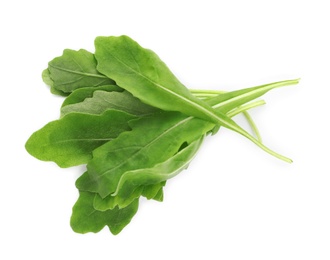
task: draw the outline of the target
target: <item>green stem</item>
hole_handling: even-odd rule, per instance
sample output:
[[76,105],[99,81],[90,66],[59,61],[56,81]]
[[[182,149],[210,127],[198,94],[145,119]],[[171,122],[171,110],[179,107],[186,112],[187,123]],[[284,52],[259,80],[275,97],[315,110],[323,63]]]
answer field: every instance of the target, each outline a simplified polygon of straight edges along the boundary
[[[210,98],[226,93],[226,91],[208,90],[190,90],[191,93],[195,96],[201,99],[205,99],[203,100]],[[239,111],[237,114],[242,112],[244,116],[249,124],[252,130],[256,136],[259,142],[262,142],[262,139],[259,131],[253,120],[249,114],[248,112],[244,111],[244,106],[242,106],[243,110]],[[266,103],[264,101],[260,101],[264,104]],[[249,107],[248,106],[245,110],[249,109]],[[263,104],[259,104],[256,106],[261,105]]]
[[[251,88],[244,93],[235,97],[224,100],[223,96],[227,94],[222,95],[218,95],[218,97],[213,98],[211,103],[213,103],[212,108],[218,109],[226,106],[227,105],[242,101],[246,99],[256,98],[270,90],[276,88],[285,86],[292,85],[299,83],[299,79],[295,79],[293,80],[289,80],[278,82],[268,84],[257,87]],[[243,129],[237,125],[238,126],[231,126],[231,124],[228,128],[235,131],[240,134],[247,138],[258,146],[265,151],[270,154],[286,162],[292,163],[291,159],[279,154],[272,150],[267,147],[257,139],[252,136],[247,132]]]
[[265,104],[265,101],[261,100],[253,102],[245,105],[243,105],[233,110],[226,114],[230,117],[233,117],[238,114],[242,112],[248,122],[252,130],[255,134],[259,142],[262,142],[262,139],[259,131],[257,127],[249,113],[246,111],[248,110],[255,107],[260,106]]
[[255,134],[258,141],[262,143],[262,138],[258,129],[254,121],[248,112],[244,111],[243,110],[243,114],[248,122],[252,130]]
[[[299,79],[295,79],[293,80],[289,80],[272,83],[248,89],[242,92],[242,90],[238,91],[242,93],[232,97],[226,97],[227,93],[219,94],[213,98],[209,98],[208,102],[213,108],[219,111],[223,108],[233,106],[233,104],[245,103],[260,96],[270,90],[276,88],[291,85],[297,84],[299,81]],[[222,125],[242,135],[247,138],[268,153],[284,161],[291,163],[292,160],[284,156],[279,154],[272,150],[267,147],[256,138],[252,136],[238,125],[234,121],[233,123],[225,121],[221,114],[213,113],[210,111],[204,111],[207,115],[220,125]],[[200,95],[201,91],[198,90],[194,92]],[[206,94],[209,95],[215,93],[212,91]]]
[[201,90],[191,89],[190,92],[195,96],[199,98],[205,98],[212,97],[216,96],[220,94],[226,93],[226,91],[212,90]]
[[223,101],[222,99],[221,101],[222,95],[218,95],[218,98],[214,98],[212,102],[216,103],[218,103],[213,106],[213,108],[217,108],[225,106],[230,103],[232,103],[238,100],[242,100],[242,99],[256,95],[256,97],[257,97],[265,93],[270,90],[281,87],[287,86],[294,85],[299,83],[299,79],[295,79],[293,80],[287,80],[268,84],[252,88],[250,88],[252,89],[244,94],[243,94],[230,99]]

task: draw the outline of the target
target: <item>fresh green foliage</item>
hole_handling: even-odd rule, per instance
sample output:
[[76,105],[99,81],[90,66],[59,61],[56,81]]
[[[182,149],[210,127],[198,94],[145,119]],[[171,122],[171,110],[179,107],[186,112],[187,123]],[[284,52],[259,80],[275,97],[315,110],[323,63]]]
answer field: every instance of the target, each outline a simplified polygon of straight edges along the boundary
[[88,87],[80,88],[74,91],[66,98],[62,104],[61,111],[62,114],[63,112],[63,108],[66,106],[71,105],[82,102],[87,98],[89,98],[93,97],[93,95],[94,91],[101,90],[109,92],[115,91],[120,92],[124,90],[115,85],[102,85],[104,86],[94,87]]
[[54,83],[52,79],[51,80],[50,72],[47,67],[47,69],[45,69],[42,73],[42,78],[45,83],[50,86],[51,93],[55,94],[56,95],[62,96],[66,96],[69,94],[62,92],[64,91],[59,90],[54,87]]
[[94,194],[88,192],[84,192],[80,191],[80,195],[79,198],[73,207],[73,210],[70,223],[72,228],[75,232],[81,233],[94,232],[94,233],[98,232],[106,226],[108,226],[110,230],[114,235],[119,233],[131,220],[136,213],[138,209],[138,199],[134,200],[131,204],[121,210],[117,207],[113,209],[104,211],[99,211],[94,209],[93,204]]
[[[246,137],[267,152],[287,162],[291,160],[271,150],[262,143],[259,132],[247,110],[265,104],[263,100],[255,100],[274,88],[296,84],[299,80],[287,80],[229,92],[214,90],[189,90],[178,80],[165,64],[153,51],[144,48],[127,36],[118,37],[97,37],[95,41],[95,55],[85,50],[64,50],[63,55],[52,60],[42,74],[43,81],[50,86],[51,93],[66,97],[61,107],[61,118],[49,123],[31,135],[25,146],[27,151],[33,156],[41,160],[55,162],[61,167],[69,167],[86,163],[87,169],[75,182],[79,192],[79,197],[72,209],[71,226],[74,231],[80,233],[97,232],[107,226],[113,234],[118,234],[131,220],[137,211],[140,197],[160,201],[164,200],[164,187],[167,182],[189,166],[207,136],[218,132],[221,126],[228,128]],[[231,117],[240,113],[244,114],[256,137],[240,127]]]
[[95,69],[96,67],[96,61],[93,54],[87,51],[82,49],[77,51],[67,49],[63,51],[63,55],[54,59],[48,63],[48,72],[44,72],[44,76],[43,78],[45,83],[49,85],[49,79],[53,80],[52,81],[51,87],[57,91],[64,93],[70,93],[76,89],[84,87],[95,87],[99,86],[104,85],[114,84],[114,81],[103,75]]
[[191,92],[183,85],[179,81],[168,68],[153,51],[143,48],[133,40],[126,36],[119,37],[97,37],[95,41],[96,50],[95,55],[98,62],[97,69],[104,74],[116,81],[119,86],[130,92],[144,102],[151,105],[167,111],[178,111],[189,116],[193,116],[225,126],[235,131],[239,127],[231,119],[220,113],[216,114],[207,104],[191,94]]
[[119,208],[123,208],[127,206],[136,198],[143,194],[143,188],[156,184],[161,185],[170,178],[172,178],[188,167],[189,163],[193,159],[202,143],[203,137],[188,145],[188,146],[178,152],[173,156],[163,162],[155,164],[149,168],[138,168],[135,170],[127,171],[120,177],[115,191],[109,196],[104,199],[100,196],[96,196],[94,202],[94,207],[100,210],[104,210],[118,206]]
[[97,37],[95,41],[96,50],[95,55],[98,62],[97,68],[100,72],[116,81],[119,86],[125,89],[141,100],[146,103],[164,110],[175,111],[179,111],[186,115],[200,118],[228,128],[246,137],[267,152],[284,160],[289,161],[291,160],[279,155],[274,152],[261,143],[224,114],[216,111],[210,106],[201,100],[192,95],[188,89],[179,82],[179,81],[168,68],[153,51],[143,48],[137,43],[127,36],[115,37]]
[[61,115],[63,116],[70,113],[75,112],[90,114],[101,114],[109,109],[123,111],[136,116],[144,116],[153,114],[159,112],[159,110],[143,103],[139,100],[126,91],[122,92],[111,92],[98,90],[93,92],[93,96],[85,99],[81,102],[74,104],[62,106],[61,111]]
[[136,121],[130,122],[131,131],[124,132],[117,138],[101,146],[93,151],[93,159],[87,164],[88,173],[91,177],[89,182],[81,183],[78,180],[77,187],[81,190],[86,190],[99,193],[102,198],[116,191],[117,184],[122,174],[128,171],[136,169],[142,165],[146,168],[152,167],[156,163],[164,161],[177,152],[183,143],[189,143],[199,138],[215,126],[211,123],[195,118],[186,116],[176,112],[167,112],[159,115],[157,114],[153,116],[142,118]]
[[32,134],[26,144],[26,150],[32,155],[41,160],[48,161],[54,161],[61,167],[68,167],[87,163],[92,157],[92,151],[103,144],[115,138],[122,132],[130,130],[127,122],[135,117],[122,111],[112,110],[107,110],[103,115],[96,115],[76,113],[71,113],[58,120],[52,121],[39,130]]

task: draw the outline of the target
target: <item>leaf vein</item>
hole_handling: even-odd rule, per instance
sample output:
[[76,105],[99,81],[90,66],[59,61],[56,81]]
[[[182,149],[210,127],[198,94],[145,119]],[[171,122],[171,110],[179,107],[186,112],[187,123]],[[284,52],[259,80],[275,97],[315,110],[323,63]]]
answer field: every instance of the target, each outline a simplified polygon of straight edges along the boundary
[[49,64],[49,66],[55,69],[62,71],[71,73],[79,75],[82,75],[88,77],[92,77],[108,79],[106,76],[100,74],[96,74],[84,72],[77,71],[61,67],[56,66],[51,64]]

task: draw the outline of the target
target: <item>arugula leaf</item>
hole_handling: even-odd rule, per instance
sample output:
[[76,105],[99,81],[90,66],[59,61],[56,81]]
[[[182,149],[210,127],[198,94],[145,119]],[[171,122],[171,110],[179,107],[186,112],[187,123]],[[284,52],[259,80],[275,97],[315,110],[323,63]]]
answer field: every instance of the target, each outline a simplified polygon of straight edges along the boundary
[[[61,112],[61,116],[63,116],[69,112],[74,112],[72,111],[81,112],[79,108],[71,110],[71,108],[64,108],[65,106],[78,103],[83,102],[85,98],[91,98],[95,90],[116,91],[122,91],[124,90],[115,85],[106,85],[98,87],[86,87],[80,88],[74,91],[63,101]],[[206,90],[208,91],[202,90],[189,90],[193,95],[201,99],[207,99],[216,95],[220,94],[225,93],[224,91]],[[255,125],[254,124],[252,119],[247,112],[244,111],[243,113],[257,136],[259,141],[261,141],[261,138]],[[54,84],[50,77],[50,73],[48,69],[45,69],[43,73],[43,79],[45,83],[51,86]],[[52,88],[51,91],[55,94],[66,96],[67,94]],[[68,81],[74,81],[74,76],[72,79],[67,78]],[[96,63],[95,65],[95,71],[96,69]],[[85,108],[84,112],[87,112]]]
[[50,71],[48,69],[47,67],[47,69],[43,70],[42,74],[42,78],[45,84],[47,84],[47,85],[52,87],[54,83],[50,76]]
[[[285,161],[291,160],[272,151],[262,143],[258,131],[246,110],[265,103],[261,101],[248,103],[274,88],[296,84],[298,80],[283,81],[230,92],[216,91],[191,91],[184,86],[154,52],[143,48],[127,36],[119,37],[97,37],[95,41],[96,51],[95,55],[83,49],[78,51],[64,50],[63,55],[52,60],[42,74],[43,81],[49,86],[52,93],[66,97],[61,108],[61,118],[46,125],[32,135],[26,143],[27,152],[39,159],[56,162],[61,168],[87,163],[87,171],[77,180],[76,185],[79,190],[79,197],[72,210],[71,225],[74,231],[81,233],[97,232],[107,225],[113,234],[118,234],[131,220],[137,211],[140,196],[159,201],[163,201],[163,188],[168,180],[186,168],[197,152],[206,134],[214,134],[223,126],[243,135],[267,152]],[[238,125],[230,118],[241,112],[244,113],[257,138],[252,136]]]
[[[102,198],[103,198],[114,192],[117,184],[122,174],[129,170],[139,169],[141,164],[145,168],[151,167],[155,164],[167,159],[176,153],[182,143],[194,141],[213,129],[215,125],[210,122],[191,117],[185,116],[179,113],[171,112],[165,112],[159,115],[149,117],[136,121],[130,125],[133,130],[129,132],[124,133],[114,140],[105,144],[93,151],[93,158],[88,164],[88,173],[86,173],[77,180],[76,185],[78,189],[99,193]],[[254,88],[250,94],[237,92],[227,97],[226,104],[234,103],[241,105],[245,102],[254,100],[256,93]],[[222,107],[220,103],[214,106],[218,110],[226,114],[231,106]],[[212,104],[217,97],[206,100]],[[258,87],[261,91],[266,87]],[[278,85],[274,84],[273,89]],[[282,156],[275,154],[279,157]]]
[[92,157],[92,151],[103,144],[115,138],[121,133],[129,130],[128,121],[136,117],[121,111],[113,110],[109,110],[101,115],[95,115],[75,113],[71,113],[58,120],[50,122],[42,128],[31,135],[25,146],[27,151],[33,156],[44,161],[53,161],[61,167],[68,167],[87,163]]
[[97,193],[93,193],[94,195],[93,207],[97,210],[101,211],[105,211],[110,209],[114,209],[115,207],[122,208],[126,207],[136,199],[141,196],[145,197],[149,200],[152,199],[158,201],[163,201],[163,188],[167,182],[165,181],[160,182],[148,185],[147,184],[143,185],[137,185],[133,187],[127,187],[125,197],[125,201],[123,201],[123,194],[120,196],[112,196],[112,194],[102,199]]
[[160,202],[163,201],[163,188],[166,184],[166,181],[164,181],[159,183],[148,185],[144,185],[143,188],[141,195],[149,200],[152,199]]
[[97,70],[116,81],[117,85],[125,89],[145,103],[167,111],[178,111],[189,116],[193,116],[219,124],[234,130],[238,127],[234,122],[221,113],[215,114],[211,107],[201,100],[194,96],[190,92],[173,74],[166,65],[153,51],[143,48],[136,42],[127,36],[112,37],[97,37],[95,40],[95,57],[97,60]]
[[183,114],[200,118],[228,128],[238,133],[247,138],[265,151],[285,161],[290,162],[290,159],[279,155],[264,145],[224,114],[215,110],[205,102],[192,95],[187,88],[183,86],[156,54],[150,50],[142,48],[140,45],[127,36],[115,37],[97,37],[95,41],[96,52],[95,57],[98,63],[97,68],[100,72],[116,81],[117,85],[125,89],[144,102],[155,107],[165,110],[182,112]]
[[[96,89],[104,89],[112,91],[109,92],[98,90],[92,92],[91,88],[83,88],[75,91],[68,97],[69,101],[65,102],[61,110],[62,114],[62,118],[48,124],[31,136],[26,145],[27,151],[32,155],[41,160],[48,161],[54,161],[61,167],[67,167],[87,163],[91,156],[92,151],[96,148],[118,136],[121,132],[129,130],[128,121],[139,116],[145,116],[154,113],[159,113],[159,110],[144,104],[127,92],[115,92],[113,86],[103,86]],[[93,94],[92,98],[87,98],[80,102],[83,98]]]
[[[86,87],[75,90],[68,98],[66,98],[62,106],[62,108],[67,105],[81,102],[88,97],[92,97],[92,95],[95,90],[118,91],[122,91],[122,89],[115,85],[108,85],[110,86],[104,85],[106,86],[94,87]],[[189,90],[193,95],[201,99],[207,99],[216,95],[220,94],[225,93],[224,91],[212,90],[204,91],[206,90]],[[254,131],[259,141],[261,141],[260,135],[252,119],[246,111],[242,112],[246,118]],[[45,83],[51,86],[53,85],[53,81],[50,78],[50,74],[47,68],[43,73],[43,78]],[[52,92],[59,95],[68,95],[53,88],[52,87]],[[76,79],[73,77],[66,79],[69,81],[73,81]],[[66,112],[66,108],[62,110],[62,117]],[[84,55],[79,58],[84,59]],[[87,60],[84,62],[88,62],[88,58]],[[96,63],[95,65],[95,71],[96,69]],[[216,133],[216,130],[213,132]],[[74,76],[74,74],[71,75]],[[69,75],[66,76],[69,77]],[[215,127],[218,128],[220,127]]]
[[[153,166],[153,167],[146,169],[143,168],[129,171],[123,174],[118,184],[116,192],[103,199],[94,193],[93,208],[99,211],[104,211],[118,207],[120,208],[124,208],[130,205],[130,203],[140,196],[140,195],[145,196],[143,192],[146,188],[153,187],[154,191],[151,198],[162,201],[163,197],[162,188],[156,195],[157,185],[164,185],[166,180],[173,177],[184,169],[186,169],[189,163],[193,158],[201,144],[203,138],[202,138],[184,147],[181,145],[179,152],[169,159]],[[238,111],[234,111],[229,115],[234,116]],[[86,172],[83,176],[90,178]],[[254,107],[251,104],[248,108]],[[244,107],[240,110],[243,111]]]
[[[113,208],[117,206],[120,208],[126,207],[132,201],[140,196],[145,196],[144,191],[148,188],[152,188],[154,191],[150,198],[157,199],[154,192],[158,189],[156,185],[164,185],[166,180],[173,177],[188,167],[189,162],[191,161],[201,145],[203,137],[180,149],[178,153],[168,159],[153,166],[153,167],[136,169],[123,173],[118,183],[116,191],[104,198],[95,193],[94,208],[102,211]],[[231,117],[239,113],[256,106],[264,104],[264,101],[258,101],[253,104],[249,104],[233,111],[227,114]],[[83,184],[85,180],[90,181],[90,177],[87,171],[80,180]],[[162,195],[161,199],[163,199]]]
[[[154,200],[161,202],[163,201],[163,189],[160,189],[157,194],[153,197],[151,198]],[[148,198],[149,198],[147,195],[143,194],[142,195],[144,196]],[[164,185],[165,187],[165,183],[164,181]]]
[[51,93],[56,95],[63,96],[67,96],[68,94],[63,92],[63,91],[58,90],[55,88],[54,87],[54,83],[50,76],[50,72],[47,67],[47,69],[45,69],[42,73],[42,78],[44,82],[46,85],[50,86],[50,89]]
[[138,119],[130,122],[129,124],[133,131],[124,132],[115,139],[110,142],[106,143],[93,151],[93,159],[89,161],[87,166],[89,178],[81,177],[77,180],[76,185],[79,190],[84,190],[99,193],[102,199],[115,191],[122,174],[128,171],[136,169],[153,167],[157,163],[164,161],[176,153],[184,142],[189,143],[199,138],[214,127],[214,124],[200,119],[189,117],[176,112],[166,112]]
[[102,85],[104,86],[94,87],[85,87],[74,90],[73,92],[69,94],[63,102],[61,108],[61,109],[68,105],[70,105],[82,102],[87,98],[89,98],[93,96],[94,91],[101,90],[107,91],[110,92],[115,91],[120,92],[124,90],[115,85]]
[[[156,191],[157,184],[161,185],[170,178],[172,178],[188,167],[189,164],[196,154],[203,141],[203,137],[193,142],[170,158],[149,168],[141,168],[125,172],[121,177],[117,185],[116,191],[112,194],[103,199],[100,196],[96,195],[94,201],[94,208],[98,210],[105,210],[117,206],[121,208],[127,207],[132,201],[142,195],[145,188],[154,187],[154,191]],[[151,197],[156,196],[156,193],[152,193]]]
[[47,76],[52,80],[51,88],[62,93],[70,93],[74,90],[83,87],[96,87],[102,85],[110,85],[115,83],[114,81],[103,75],[95,69],[96,67],[96,61],[93,54],[87,51],[82,49],[78,51],[67,49],[63,51],[63,55],[54,59],[48,63],[48,67],[49,75],[45,72],[45,76],[44,81],[48,82]]
[[99,211],[94,209],[93,204],[94,194],[92,193],[80,191],[79,193],[79,197],[72,210],[72,214],[70,222],[72,228],[76,233],[98,232],[108,225],[110,232],[115,235],[119,233],[131,220],[138,210],[139,200],[134,200],[131,204],[121,210],[117,207],[111,210],[103,211]]
[[92,114],[100,114],[109,109],[115,109],[126,112],[133,115],[140,116],[144,116],[159,112],[160,110],[145,104],[136,98],[132,96],[129,92],[125,91],[121,92],[110,92],[98,90],[93,92],[93,97],[87,98],[83,101],[79,103],[64,106],[61,110],[61,117],[69,113],[76,112]]
[[[104,198],[98,195],[95,196],[94,203],[94,208],[98,210],[106,210],[118,206],[121,208],[126,206],[133,200],[143,193],[143,187],[151,186],[162,183],[168,179],[173,177],[188,167],[189,162],[191,161],[201,145],[203,137],[187,145],[176,154],[168,159],[153,166],[154,167],[136,169],[123,173],[118,183],[116,191]],[[228,113],[230,117],[234,116],[241,112],[245,111],[256,106],[264,104],[263,100],[245,106],[243,106]],[[88,178],[88,174],[87,171],[83,177]]]

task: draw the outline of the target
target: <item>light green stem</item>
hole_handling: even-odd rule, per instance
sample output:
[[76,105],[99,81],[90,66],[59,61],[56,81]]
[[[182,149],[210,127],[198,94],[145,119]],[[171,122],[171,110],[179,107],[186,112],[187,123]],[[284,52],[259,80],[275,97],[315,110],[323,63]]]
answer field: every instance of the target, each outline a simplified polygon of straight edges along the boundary
[[[217,96],[220,94],[226,93],[226,91],[208,90],[190,90],[191,93],[195,96],[201,99],[205,99],[203,100]],[[249,124],[256,137],[259,142],[262,142],[262,139],[259,131],[251,116],[250,116],[248,112],[243,110],[240,110],[237,114],[241,113],[241,111]],[[266,103],[264,101],[260,101],[264,104]],[[241,106],[241,108],[244,108],[244,106]],[[245,110],[249,109],[250,108],[246,108]],[[263,104],[259,104],[257,105],[261,105]]]
[[265,101],[261,100],[259,100],[239,107],[233,110],[226,114],[230,117],[232,117],[242,112],[248,122],[252,130],[255,134],[259,142],[262,142],[262,139],[259,131],[252,118],[248,112],[246,110],[253,108],[257,106],[264,105],[265,103]]
[[258,129],[254,121],[248,112],[244,111],[243,110],[243,114],[250,126],[252,130],[255,134],[257,139],[261,144],[262,142],[262,138]]
[[[272,83],[263,86],[257,87],[246,93],[230,99],[221,101],[222,98],[220,94],[219,96],[218,94],[220,102],[216,102],[216,98],[213,99],[214,104],[212,107],[215,109],[221,108],[222,106],[226,106],[227,104],[231,104],[239,100],[253,96],[257,96],[263,93],[265,93],[269,90],[280,87],[297,84],[299,81],[299,79],[293,79],[295,80],[290,80]],[[244,136],[268,153],[284,161],[291,163],[292,161],[291,159],[279,154],[272,150],[267,147],[256,138],[252,136],[247,132],[243,129],[237,125],[229,123],[229,124],[225,123],[217,114],[207,111],[206,112],[214,121],[218,121],[220,125],[222,124],[226,127]]]

